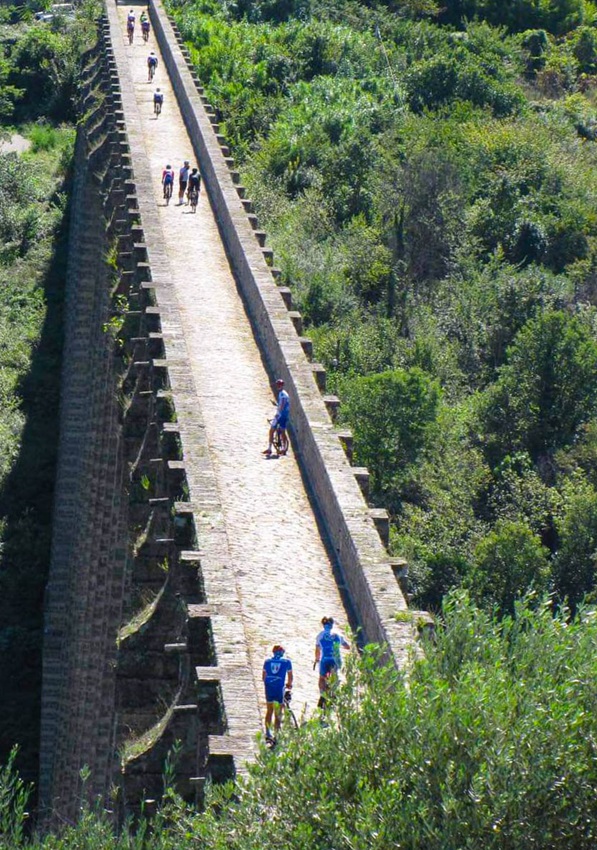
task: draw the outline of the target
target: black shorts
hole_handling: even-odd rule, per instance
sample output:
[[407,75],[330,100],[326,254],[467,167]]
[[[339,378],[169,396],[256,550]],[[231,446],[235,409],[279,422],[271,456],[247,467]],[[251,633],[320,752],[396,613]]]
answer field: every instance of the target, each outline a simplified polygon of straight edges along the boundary
[[184,192],[187,186],[187,181],[180,179],[179,182],[179,190],[182,192]]

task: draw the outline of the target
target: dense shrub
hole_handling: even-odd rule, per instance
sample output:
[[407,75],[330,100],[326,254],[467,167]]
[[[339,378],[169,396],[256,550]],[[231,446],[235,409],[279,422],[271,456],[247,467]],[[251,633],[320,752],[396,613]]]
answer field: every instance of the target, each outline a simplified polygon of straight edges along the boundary
[[533,846],[548,850],[593,850],[597,834],[596,774],[594,744],[597,731],[595,696],[597,617],[587,610],[571,625],[564,615],[554,618],[548,606],[517,605],[516,616],[498,622],[473,607],[462,595],[447,601],[434,639],[406,673],[378,666],[376,650],[368,648],[361,663],[350,665],[346,684],[338,690],[331,722],[324,727],[315,718],[297,732],[284,731],[274,752],[262,749],[248,775],[235,785],[210,789],[204,814],[186,808],[171,791],[149,830],[143,822],[136,831],[114,834],[106,817],[83,806],[79,824],[63,827],[59,835],[22,839],[25,804],[21,787],[11,771],[0,773],[0,846],[16,850],[158,850],[261,850],[274,845],[291,850],[386,850],[391,847],[426,848],[484,847],[493,850]]

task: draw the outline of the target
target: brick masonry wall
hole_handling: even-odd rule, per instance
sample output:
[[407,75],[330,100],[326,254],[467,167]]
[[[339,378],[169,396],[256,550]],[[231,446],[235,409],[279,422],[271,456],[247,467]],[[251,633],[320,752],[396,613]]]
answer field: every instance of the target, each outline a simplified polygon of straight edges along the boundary
[[[104,743],[112,739],[112,726],[114,642],[110,639],[110,626],[120,619],[123,578],[126,560],[126,513],[122,510],[123,470],[117,395],[109,390],[115,385],[114,362],[102,328],[109,315],[108,268],[102,260],[110,248],[104,206],[110,193],[115,162],[113,141],[102,125],[102,112],[94,111],[78,135],[66,300],[64,361],[62,381],[61,430],[50,575],[46,591],[41,745],[40,794],[43,802],[60,808],[64,800],[77,799],[81,788],[78,772],[70,769],[73,763],[90,765],[96,775],[111,775],[113,756]],[[90,72],[85,84],[89,94],[93,87],[106,82],[97,71]],[[102,138],[96,146],[91,140],[96,134]],[[59,796],[50,792],[60,787]]]

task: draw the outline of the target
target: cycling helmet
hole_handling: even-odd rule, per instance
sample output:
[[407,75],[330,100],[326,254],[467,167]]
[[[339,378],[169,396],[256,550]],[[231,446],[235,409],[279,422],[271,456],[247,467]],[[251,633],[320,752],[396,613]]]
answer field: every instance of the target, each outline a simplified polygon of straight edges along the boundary
[[171,165],[169,164],[167,164],[166,169],[171,169]]
[[188,167],[190,164],[190,162],[186,160],[184,162],[184,167]]
[[272,649],[273,656],[274,655],[282,655],[286,652],[285,651],[284,647],[280,645],[274,645]]
[[284,386],[284,380],[280,378],[276,380],[276,386]]
[[329,617],[323,617],[322,621],[321,622],[324,627],[328,624],[331,628],[334,624],[333,618]]

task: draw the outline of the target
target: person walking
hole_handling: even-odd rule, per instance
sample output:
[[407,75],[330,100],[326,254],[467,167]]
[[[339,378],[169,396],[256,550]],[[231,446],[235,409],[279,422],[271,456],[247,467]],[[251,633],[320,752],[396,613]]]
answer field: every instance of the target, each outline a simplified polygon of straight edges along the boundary
[[265,720],[266,742],[272,745],[276,743],[276,738],[272,731],[272,718],[274,722],[274,733],[279,731],[281,724],[281,709],[284,698],[284,691],[292,689],[293,681],[292,663],[289,658],[285,658],[285,648],[280,645],[274,645],[272,649],[272,657],[265,661],[263,667],[262,678],[265,688],[266,708]]
[[281,453],[285,455],[288,447],[288,438],[286,432],[289,418],[290,408],[290,399],[288,394],[284,387],[284,380],[280,378],[276,381],[276,388],[278,392],[277,402],[273,402],[277,407],[276,413],[270,424],[267,449],[262,453],[268,457],[271,456],[275,430],[280,429],[281,442],[284,447]]

